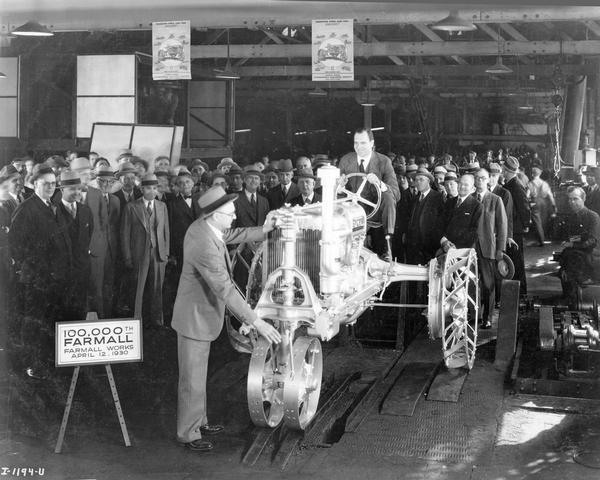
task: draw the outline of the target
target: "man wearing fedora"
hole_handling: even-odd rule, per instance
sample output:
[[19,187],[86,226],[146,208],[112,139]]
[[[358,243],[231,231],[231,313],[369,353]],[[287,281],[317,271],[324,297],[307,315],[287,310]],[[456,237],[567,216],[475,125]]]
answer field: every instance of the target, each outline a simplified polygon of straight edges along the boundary
[[131,270],[136,287],[134,306],[134,316],[143,320],[144,327],[158,327],[164,325],[163,317],[162,290],[166,264],[169,256],[170,238],[168,216],[166,203],[156,200],[158,189],[158,180],[154,174],[146,174],[141,181],[142,197],[126,205],[121,222],[121,244],[123,260],[125,267]]
[[72,272],[66,294],[68,299],[68,317],[64,320],[79,320],[84,319],[87,311],[87,302],[88,286],[90,275],[90,259],[89,250],[90,242],[93,231],[93,223],[92,212],[87,205],[80,203],[83,184],[77,172],[67,170],[61,173],[60,182],[62,197],[59,201],[55,202],[57,220],[60,226],[67,230],[72,262]]
[[115,267],[119,252],[119,240],[121,211],[118,198],[110,192],[115,179],[113,171],[109,166],[100,165],[96,170],[97,175],[96,180],[98,188],[88,186],[85,203],[92,211],[94,229],[91,237],[90,248],[91,260],[89,294],[89,310],[97,312],[99,318],[108,318],[112,317],[115,277]]
[[292,180],[294,171],[291,159],[284,159],[279,162],[278,176],[279,178],[279,185],[272,188],[267,192],[267,199],[269,203],[270,210],[275,210],[281,208],[285,203],[290,203],[291,199],[295,197],[300,193],[296,184]]
[[119,168],[115,175],[123,187],[114,194],[119,200],[122,213],[128,203],[136,200],[142,196],[142,193],[140,189],[136,184],[136,170],[133,164],[129,162],[124,162],[119,165]]
[[[382,222],[384,236],[389,239],[394,235],[396,220],[396,204],[400,198],[400,192],[396,176],[390,159],[386,156],[375,151],[373,134],[371,130],[366,128],[360,128],[354,132],[354,151],[343,156],[340,160],[339,165],[340,172],[343,176],[353,173],[364,173],[369,183],[364,190],[364,197],[372,201],[376,199],[375,184],[381,189],[381,205],[372,220]],[[359,178],[350,178],[347,188],[352,191],[356,192],[363,179]],[[379,249],[381,253],[391,258],[391,254],[386,246]]]
[[495,293],[497,262],[502,260],[507,243],[507,227],[508,223],[504,206],[500,197],[490,192],[488,187],[489,181],[489,174],[487,170],[482,168],[475,173],[475,191],[474,196],[482,207],[482,213],[478,231],[478,239],[476,247],[481,285],[483,311],[481,328],[491,328],[491,323],[495,301]]
[[244,173],[242,169],[236,164],[231,167],[226,174],[229,187],[228,186],[227,193],[233,193],[240,194],[243,190],[243,177]]
[[514,279],[520,281],[520,295],[527,295],[527,290],[526,277],[524,263],[524,235],[529,232],[530,220],[530,207],[526,192],[524,187],[517,176],[519,169],[519,162],[514,156],[508,156],[504,164],[503,169],[505,180],[504,188],[510,192],[513,202],[513,234],[508,253],[514,265],[515,269]]
[[231,267],[226,244],[257,241],[263,241],[264,235],[275,227],[274,219],[270,214],[262,227],[229,229],[235,217],[235,207],[233,203],[238,195],[228,194],[219,186],[214,186],[199,198],[200,216],[188,229],[184,243],[184,262],[171,324],[178,337],[178,354],[179,374],[177,420],[177,440],[193,451],[208,451],[212,449],[212,442],[203,439],[204,435],[216,434],[223,430],[223,426],[209,424],[206,409],[206,381],[210,343],[220,335],[224,320],[224,311],[226,307],[241,321],[252,326],[269,341],[277,343],[281,340],[279,332],[272,325],[257,317],[235,286],[231,277]]
[[321,194],[315,192],[316,177],[311,168],[306,168],[308,169],[300,170],[297,174],[297,183],[300,194],[297,196],[291,199],[291,205],[293,206],[297,205],[301,206],[321,202]]
[[234,202],[236,218],[233,224],[234,227],[254,227],[263,225],[269,211],[269,204],[267,199],[257,192],[263,179],[263,174],[257,170],[252,165],[244,169],[243,177],[244,187]]

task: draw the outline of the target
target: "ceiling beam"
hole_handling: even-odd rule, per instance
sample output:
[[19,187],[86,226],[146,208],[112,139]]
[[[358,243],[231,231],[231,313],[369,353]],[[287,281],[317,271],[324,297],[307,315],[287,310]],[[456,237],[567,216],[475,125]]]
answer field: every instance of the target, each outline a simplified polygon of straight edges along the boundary
[[[50,2],[15,0],[11,2],[6,0],[0,14],[1,33],[6,33],[33,18],[55,30],[66,31],[81,30],[132,29],[150,29],[152,21],[189,20],[193,28],[257,28],[279,26],[310,26],[314,18],[352,18],[356,24],[365,25],[431,24],[446,16],[448,10],[437,5],[424,3],[410,4],[399,2],[336,2],[265,0],[260,1],[234,0],[228,1],[204,0],[191,6],[189,1],[155,1],[151,9],[145,0],[131,0],[127,2],[87,2],[85,8],[81,6],[84,2],[72,0],[68,1]],[[600,20],[600,6],[538,6],[516,7],[503,7],[463,8],[458,13],[464,18],[476,23],[545,22]]]
[[[443,42],[443,39],[426,25],[417,23],[418,24],[414,24],[415,29],[416,28],[431,41],[436,42]],[[461,65],[466,65],[469,63],[462,58],[456,55],[451,55],[451,58],[456,62]]]
[[[381,75],[418,77],[429,77],[438,76],[447,77],[451,76],[458,77],[491,77],[485,71],[485,65],[477,66],[442,65],[422,65],[418,66],[410,65],[355,65],[355,75],[360,76],[377,74]],[[248,66],[238,69],[242,77],[288,77],[293,76],[308,77],[312,75],[311,65],[280,65],[278,66]],[[553,77],[556,65],[552,64],[533,64],[521,66],[519,70],[520,75],[527,75],[532,74],[538,77]],[[566,75],[594,75],[597,69],[591,64],[560,64],[561,71]],[[318,85],[324,86],[328,82],[313,82],[313,86]]]
[[600,26],[596,21],[592,20],[588,20],[583,22],[588,28],[591,31],[597,36],[600,36]]
[[[467,42],[459,41],[448,42],[388,42],[358,43],[354,45],[354,51],[355,57],[376,57],[381,56],[388,57],[393,55],[406,56],[446,56],[451,55],[474,56],[494,56],[498,54],[498,42],[482,41]],[[600,51],[600,40],[580,40],[578,41],[531,41],[527,42],[517,41],[509,41],[502,43],[502,55],[597,55]],[[311,45],[307,44],[297,45],[259,45],[230,45],[230,58],[253,58],[257,59],[290,58],[311,58]],[[214,58],[227,58],[227,45],[192,45],[191,50],[191,59]]]

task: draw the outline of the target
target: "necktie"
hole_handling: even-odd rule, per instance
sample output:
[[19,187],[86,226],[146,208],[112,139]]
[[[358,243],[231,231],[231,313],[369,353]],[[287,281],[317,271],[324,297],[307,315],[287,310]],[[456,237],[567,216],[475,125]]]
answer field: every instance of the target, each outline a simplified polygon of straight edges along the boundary
[[359,168],[359,172],[364,173],[365,173],[364,163],[364,159],[361,159],[360,162]]
[[52,213],[54,216],[55,214],[55,208],[50,201],[46,201],[46,204]]
[[110,206],[109,197],[107,193],[106,195],[105,193],[104,198],[106,205],[107,211],[109,211],[109,204]]
[[70,212],[73,218],[76,218],[76,214],[77,212],[76,207],[76,203],[74,202],[70,204]]
[[461,205],[462,201],[461,197],[458,197],[456,204],[456,208],[457,208]]
[[253,194],[252,192],[251,197],[250,203],[252,207],[255,207],[256,205],[256,201],[254,192]]
[[147,207],[147,212],[149,216],[151,216],[153,212],[152,203],[153,202],[148,202]]
[[425,197],[424,197],[423,193],[420,193],[419,198],[419,202],[422,202]]
[[477,196],[477,201],[481,203],[482,199],[482,197],[480,193],[477,193],[476,198]]

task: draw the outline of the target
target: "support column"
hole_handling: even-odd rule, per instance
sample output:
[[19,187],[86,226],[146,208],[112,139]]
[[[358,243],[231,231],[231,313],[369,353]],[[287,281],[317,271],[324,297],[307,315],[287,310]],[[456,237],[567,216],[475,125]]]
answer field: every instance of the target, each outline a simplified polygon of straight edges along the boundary
[[596,60],[594,63],[595,67],[595,73],[594,80],[592,88],[594,103],[594,114],[593,118],[594,130],[594,135],[591,139],[592,143],[593,142],[591,146],[595,148],[600,148],[600,61]]
[[568,86],[566,93],[566,103],[564,111],[564,125],[562,135],[562,143],[561,156],[564,162],[572,165],[575,157],[575,152],[578,148],[582,122],[587,82],[585,75],[576,83]]
[[392,130],[392,106],[390,103],[386,103],[384,109],[384,126],[385,128],[384,133],[386,153],[392,150],[391,140]]
[[363,124],[364,128],[371,129],[372,127],[372,106],[363,106]]

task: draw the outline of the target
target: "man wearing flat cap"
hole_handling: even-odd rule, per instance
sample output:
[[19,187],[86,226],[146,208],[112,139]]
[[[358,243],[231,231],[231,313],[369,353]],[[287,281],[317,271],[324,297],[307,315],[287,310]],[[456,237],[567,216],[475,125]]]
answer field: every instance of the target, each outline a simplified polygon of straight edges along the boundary
[[210,343],[220,335],[224,320],[224,311],[226,307],[241,321],[252,326],[269,341],[277,343],[281,340],[279,332],[271,325],[258,317],[236,288],[231,278],[231,267],[226,244],[256,241],[262,241],[275,225],[273,217],[269,215],[262,227],[229,229],[235,217],[235,208],[233,201],[238,195],[228,194],[219,186],[210,189],[199,198],[200,216],[188,229],[184,243],[184,263],[173,313],[172,326],[177,333],[179,374],[177,420],[177,440],[193,451],[204,452],[212,449],[212,443],[204,439],[204,435],[219,433],[224,427],[208,423],[206,404],[206,381]]
[[89,305],[90,311],[95,311],[100,318],[112,318],[116,262],[119,255],[119,238],[121,213],[119,199],[110,192],[115,180],[114,173],[110,166],[99,165],[96,170],[97,175],[96,180],[98,189],[88,185],[88,191],[86,196],[85,203],[92,211],[94,228],[90,244],[91,268],[89,295]]
[[524,235],[529,231],[530,221],[530,207],[526,192],[524,187],[517,177],[519,169],[519,162],[514,156],[508,156],[504,164],[503,169],[505,180],[504,188],[510,192],[513,202],[513,232],[512,241],[507,242],[510,244],[508,253],[514,265],[515,269],[514,279],[520,281],[520,295],[527,295],[527,290],[526,277],[524,263]]
[[145,327],[158,327],[164,325],[163,315],[162,292],[166,263],[168,259],[170,250],[170,238],[168,216],[166,204],[155,199],[158,193],[158,181],[154,174],[146,174],[141,181],[142,197],[128,204],[125,208],[121,223],[121,246],[124,265],[133,272],[133,277],[136,287],[134,303],[134,318],[142,318]]
[[89,250],[91,238],[93,231],[93,219],[91,210],[87,205],[80,203],[83,184],[80,177],[76,172],[68,170],[61,172],[60,185],[62,195],[60,201],[55,201],[57,221],[61,227],[67,230],[72,262],[72,273],[69,279],[66,295],[68,299],[66,303],[68,307],[67,316],[64,320],[79,320],[85,317],[87,310],[88,285],[90,276],[90,259]]
[[[339,167],[341,175],[347,175],[353,173],[364,173],[369,184],[364,190],[364,197],[372,201],[376,199],[375,184],[381,189],[381,205],[372,220],[382,222],[384,236],[390,238],[394,235],[396,219],[396,204],[400,199],[400,192],[396,176],[390,159],[386,156],[375,151],[373,134],[371,130],[366,128],[360,128],[354,132],[354,151],[345,155],[340,159]],[[359,177],[350,178],[347,188],[356,192],[363,179]],[[387,247],[382,247],[378,253],[391,257],[391,252],[387,252]]]

